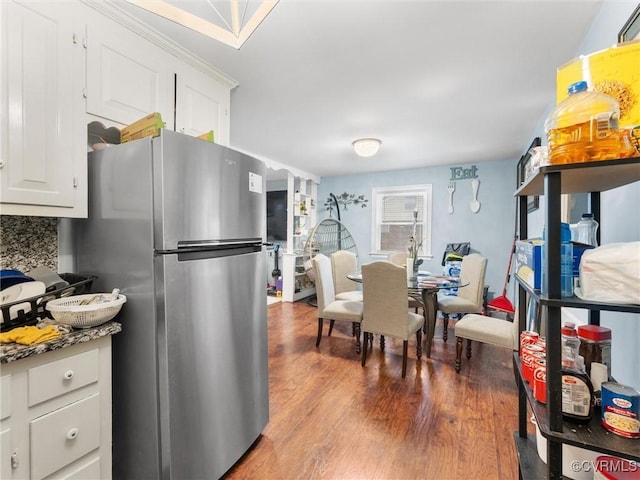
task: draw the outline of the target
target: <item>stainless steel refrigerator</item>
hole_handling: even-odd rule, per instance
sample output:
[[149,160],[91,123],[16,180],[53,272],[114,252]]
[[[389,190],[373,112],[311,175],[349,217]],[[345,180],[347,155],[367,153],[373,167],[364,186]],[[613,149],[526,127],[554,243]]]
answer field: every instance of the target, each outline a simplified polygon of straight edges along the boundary
[[266,307],[264,276],[266,261],[263,240],[266,234],[265,163],[233,150],[164,129],[159,137],[143,139],[89,153],[89,218],[73,222],[77,272],[96,274],[95,291],[110,291],[117,286],[129,299],[117,318],[124,330],[113,337],[113,476],[119,479],[216,479],[225,473],[251,446],[269,421]]

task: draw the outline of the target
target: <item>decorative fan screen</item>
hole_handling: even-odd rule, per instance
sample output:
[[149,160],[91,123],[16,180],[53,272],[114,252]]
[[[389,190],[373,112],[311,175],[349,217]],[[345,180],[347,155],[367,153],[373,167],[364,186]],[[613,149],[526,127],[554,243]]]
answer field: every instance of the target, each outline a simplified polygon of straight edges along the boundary
[[323,220],[313,227],[308,237],[304,247],[303,261],[307,275],[314,281],[315,277],[312,266],[312,258],[319,253],[329,256],[333,253],[340,250],[346,250],[352,252],[357,256],[357,248],[354,240],[351,234],[345,226],[339,221],[333,218],[329,218]]

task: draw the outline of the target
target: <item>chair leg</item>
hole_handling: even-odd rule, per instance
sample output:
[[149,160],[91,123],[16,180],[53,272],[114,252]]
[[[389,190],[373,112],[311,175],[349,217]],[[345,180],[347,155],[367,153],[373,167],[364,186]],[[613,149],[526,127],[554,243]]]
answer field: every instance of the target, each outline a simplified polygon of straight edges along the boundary
[[447,313],[443,314],[443,341],[446,342],[447,342],[448,338],[448,328],[449,318]]
[[364,367],[366,363],[367,347],[369,342],[368,341],[370,335],[367,331],[363,333],[364,340],[363,344],[362,353],[361,365]]
[[422,355],[422,329],[419,329],[416,333],[416,338],[417,342],[416,351],[417,359],[420,360]]
[[407,361],[408,345],[408,341],[404,339],[403,344],[403,350],[402,371],[402,378],[406,378]]
[[466,348],[466,357],[467,359],[471,359],[472,354],[471,345],[471,340],[469,339],[467,339]]
[[330,325],[329,329],[328,336],[331,336],[332,331],[334,327],[335,321],[336,320],[332,320],[334,319],[330,320]]
[[463,340],[461,337],[457,337],[456,344],[456,352],[455,369],[456,373],[460,373],[461,368],[461,364],[462,346]]
[[355,334],[356,340],[356,353],[360,354],[361,350],[360,331],[360,324],[356,322],[353,322],[352,326]]
[[380,349],[383,350],[385,349],[385,339],[384,335],[380,335]]
[[318,331],[317,336],[316,347],[319,347],[320,342],[321,342],[323,326],[323,320],[322,318],[318,318]]

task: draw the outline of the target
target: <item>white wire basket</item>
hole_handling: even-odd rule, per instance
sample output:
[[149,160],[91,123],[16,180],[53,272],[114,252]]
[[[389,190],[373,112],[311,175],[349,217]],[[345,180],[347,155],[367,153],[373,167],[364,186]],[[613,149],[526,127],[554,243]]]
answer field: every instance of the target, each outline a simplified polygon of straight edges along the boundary
[[100,325],[112,319],[118,314],[126,300],[126,296],[119,294],[114,300],[112,294],[85,294],[52,300],[47,303],[45,308],[50,312],[56,322],[76,328],[87,328]]

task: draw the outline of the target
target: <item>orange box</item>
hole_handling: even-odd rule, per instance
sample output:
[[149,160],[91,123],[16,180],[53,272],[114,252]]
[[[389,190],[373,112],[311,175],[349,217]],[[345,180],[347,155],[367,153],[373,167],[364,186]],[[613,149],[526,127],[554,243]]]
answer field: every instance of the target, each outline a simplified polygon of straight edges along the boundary
[[568,96],[568,86],[578,81],[585,80],[589,89],[593,89],[616,98],[620,106],[619,128],[635,127],[640,125],[640,66],[640,40],[621,43],[616,46],[587,55],[580,56],[557,69],[557,104]]
[[123,143],[137,139],[147,137],[154,137],[159,135],[160,131],[166,124],[162,121],[161,114],[157,112],[154,112],[131,124],[125,127],[121,131],[121,143]]

